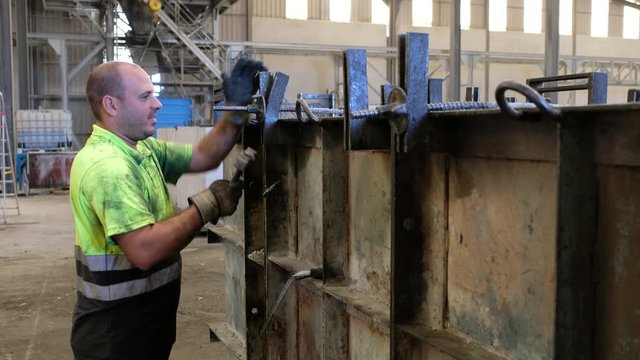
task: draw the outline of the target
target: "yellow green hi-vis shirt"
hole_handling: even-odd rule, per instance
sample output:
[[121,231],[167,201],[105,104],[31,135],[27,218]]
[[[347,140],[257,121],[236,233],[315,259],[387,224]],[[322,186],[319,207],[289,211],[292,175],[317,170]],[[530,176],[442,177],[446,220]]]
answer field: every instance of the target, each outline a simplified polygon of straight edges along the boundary
[[75,222],[75,247],[78,278],[78,291],[88,298],[105,301],[117,300],[149,292],[180,276],[179,264],[175,264],[178,269],[162,268],[144,275],[138,274],[130,279],[126,276],[133,268],[111,236],[132,231],[168,218],[174,215],[174,208],[166,187],[166,183],[175,183],[188,168],[192,157],[192,145],[172,143],[150,138],[138,142],[136,150],[129,146],[118,136],[94,124],[92,133],[85,146],[76,156],[71,169],[70,200]]

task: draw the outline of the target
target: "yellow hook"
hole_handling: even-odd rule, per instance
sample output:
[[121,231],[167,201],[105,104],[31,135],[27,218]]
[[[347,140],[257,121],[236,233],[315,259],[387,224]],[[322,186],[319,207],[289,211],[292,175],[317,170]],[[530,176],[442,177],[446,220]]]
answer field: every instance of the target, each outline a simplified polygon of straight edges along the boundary
[[156,18],[157,14],[162,8],[162,1],[160,0],[149,0],[148,5],[149,10],[150,10],[153,15],[154,18]]

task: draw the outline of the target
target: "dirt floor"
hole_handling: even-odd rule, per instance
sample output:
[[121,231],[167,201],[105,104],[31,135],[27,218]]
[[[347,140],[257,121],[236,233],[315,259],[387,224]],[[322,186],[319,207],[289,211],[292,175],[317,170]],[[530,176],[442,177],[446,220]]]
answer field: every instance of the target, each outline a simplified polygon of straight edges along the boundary
[[[0,360],[50,360],[72,359],[69,339],[72,312],[75,299],[75,274],[73,248],[73,224],[67,192],[52,193],[47,190],[19,198],[20,216],[9,216],[8,225],[4,225],[0,212]],[[209,341],[209,324],[224,318],[224,254],[222,244],[207,244],[205,237],[198,237],[183,252],[183,285],[178,317],[178,332],[171,359],[178,360],[227,359],[226,351],[222,343]]]

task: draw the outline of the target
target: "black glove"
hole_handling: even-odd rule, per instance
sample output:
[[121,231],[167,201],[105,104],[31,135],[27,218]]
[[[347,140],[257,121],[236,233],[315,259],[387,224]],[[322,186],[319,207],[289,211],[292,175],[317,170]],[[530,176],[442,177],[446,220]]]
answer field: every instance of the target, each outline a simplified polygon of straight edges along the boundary
[[223,87],[226,101],[226,105],[238,105],[243,106],[252,103],[252,96],[257,92],[259,83],[255,81],[258,73],[262,71],[268,71],[262,62],[245,58],[241,58],[236,63],[232,71],[230,76],[223,74]]
[[235,212],[237,205],[242,194],[242,190],[244,185],[242,181],[234,181],[230,182],[226,180],[216,180],[209,187],[189,197],[188,200],[189,205],[193,204],[197,209],[204,224],[208,222],[215,222],[219,217],[231,215]]

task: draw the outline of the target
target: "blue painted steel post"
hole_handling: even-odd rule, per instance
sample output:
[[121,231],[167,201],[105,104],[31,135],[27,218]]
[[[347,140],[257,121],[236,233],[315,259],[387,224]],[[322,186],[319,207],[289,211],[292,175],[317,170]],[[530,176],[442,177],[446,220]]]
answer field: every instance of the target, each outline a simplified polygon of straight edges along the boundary
[[365,50],[359,49],[349,49],[344,53],[345,105],[345,149],[352,150],[388,149],[390,144],[389,135],[389,125],[387,121],[380,121],[380,119],[366,118],[353,119],[350,112],[368,109],[367,55]]
[[426,141],[424,138],[418,137],[415,131],[419,124],[425,117],[427,113],[427,105],[429,98],[429,80],[428,76],[429,66],[428,60],[429,50],[429,35],[422,33],[409,33],[405,36],[401,36],[399,43],[400,71],[400,85],[405,91],[407,95],[407,115],[408,127],[405,137],[405,142],[406,150],[409,150],[416,146],[420,143]]
[[429,89],[428,91],[429,103],[438,103],[443,102],[443,93],[442,95],[443,87],[443,78],[428,78]]
[[345,112],[345,148],[349,150],[358,147],[357,139],[361,138],[365,119],[352,119],[350,112],[358,110],[364,110],[368,109],[367,68],[367,59],[366,50],[358,49],[347,49],[344,54],[344,78],[345,84],[344,89],[345,93],[344,96],[345,102],[344,106]]
[[281,107],[285,94],[287,85],[289,80],[289,76],[280,72],[276,72],[267,79],[262,79],[262,72],[261,77],[261,86],[260,84],[261,93],[265,94],[264,125],[264,142],[266,143],[272,140],[273,131],[279,118],[280,107]]

